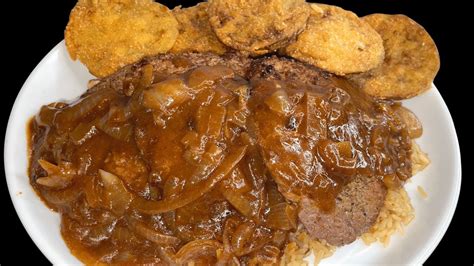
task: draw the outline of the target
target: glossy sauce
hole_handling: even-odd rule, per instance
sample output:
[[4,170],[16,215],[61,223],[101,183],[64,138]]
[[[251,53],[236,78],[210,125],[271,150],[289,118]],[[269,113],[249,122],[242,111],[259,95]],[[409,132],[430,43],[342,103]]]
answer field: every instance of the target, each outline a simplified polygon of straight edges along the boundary
[[61,232],[72,253],[86,263],[141,263],[186,264],[191,261],[205,265],[211,263],[275,263],[282,254],[289,232],[296,231],[298,202],[303,197],[313,198],[323,210],[331,212],[337,192],[355,175],[377,176],[395,184],[407,179],[411,172],[409,131],[391,102],[373,102],[340,80],[334,80],[329,87],[314,86],[278,81],[244,79],[225,67],[200,67],[180,75],[166,76],[153,72],[152,66],[144,66],[138,74],[126,77],[118,87],[116,83],[103,81],[90,89],[78,100],[70,104],[54,103],[43,107],[29,126],[32,138],[29,173],[32,185],[47,205],[61,214],[62,220]]

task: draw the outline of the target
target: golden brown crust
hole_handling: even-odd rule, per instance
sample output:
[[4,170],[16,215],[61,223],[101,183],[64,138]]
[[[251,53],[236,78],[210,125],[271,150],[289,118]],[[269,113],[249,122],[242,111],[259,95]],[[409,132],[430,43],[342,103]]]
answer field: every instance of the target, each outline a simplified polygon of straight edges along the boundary
[[189,52],[212,52],[218,54],[224,54],[228,49],[217,37],[210,26],[209,19],[207,12],[208,3],[202,2],[193,7],[183,8],[178,7],[172,10],[179,23],[179,35],[175,43],[170,52],[174,53]]
[[210,19],[211,26],[218,37],[223,43],[235,49],[249,52],[254,55],[263,54],[276,50],[284,46],[292,39],[303,30],[309,17],[310,9],[304,0],[270,0],[264,1],[242,0],[210,0],[208,12]]
[[167,52],[173,45],[178,35],[178,24],[172,13],[166,7],[151,0],[79,0],[70,15],[70,19],[65,31],[66,46],[73,60],[78,59],[85,64],[91,73],[99,77],[109,75],[121,67],[138,60],[145,56]]
[[440,65],[440,61],[438,51],[434,42],[430,36],[422,26],[406,16],[400,15],[373,14],[362,18],[365,22],[370,24],[382,37],[386,54],[384,62],[380,67],[368,73],[360,75],[355,75],[350,79],[364,89],[366,93],[378,98],[391,99],[405,99],[413,97],[422,93],[431,88],[431,84],[439,69]]
[[300,34],[295,42],[283,49],[283,53],[302,61],[309,63],[328,71],[339,75],[343,75],[351,73],[364,72],[374,68],[382,63],[384,56],[384,51],[381,37],[366,23],[358,18],[356,14],[338,7],[334,6],[319,4],[311,4],[312,10],[306,29]]

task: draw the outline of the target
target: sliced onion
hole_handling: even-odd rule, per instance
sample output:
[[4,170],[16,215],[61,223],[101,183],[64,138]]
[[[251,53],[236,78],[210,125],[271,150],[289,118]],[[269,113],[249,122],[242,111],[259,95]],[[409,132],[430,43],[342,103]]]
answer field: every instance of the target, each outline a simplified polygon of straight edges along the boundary
[[283,230],[287,230],[296,229],[297,223],[297,214],[296,207],[292,205],[285,203],[280,203],[270,207],[268,212],[267,221],[266,225],[272,229]]
[[270,97],[265,100],[265,104],[273,111],[281,115],[285,116],[289,114],[292,110],[292,105],[290,100],[285,90],[283,89],[279,89],[273,93]]
[[238,191],[228,189],[224,189],[223,188],[222,193],[226,199],[233,207],[247,218],[251,218],[254,213],[253,214],[253,209],[251,203],[243,194],[238,192]]
[[216,65],[218,66],[205,66],[197,68],[190,73],[187,82],[190,87],[195,89],[199,89],[214,84],[216,81],[224,79],[233,77],[234,73],[232,69],[224,66]]
[[353,175],[356,170],[357,159],[353,153],[351,143],[347,141],[339,142],[334,142],[330,140],[322,140],[318,142],[317,150],[319,155],[322,160],[323,164],[325,168],[328,172],[346,175]]
[[101,120],[97,125],[99,129],[100,129],[110,136],[118,140],[127,142],[128,141],[129,141],[133,133],[134,127],[130,124],[123,124],[116,126],[112,125],[110,122]]
[[197,126],[196,128],[198,133],[202,135],[206,135],[211,138],[216,139],[220,136],[226,115],[226,110],[225,106],[213,105],[209,106],[202,106],[198,109],[196,117],[196,122]]
[[184,206],[199,198],[210,190],[219,182],[235,167],[245,154],[247,146],[242,146],[244,147],[233,148],[228,154],[221,164],[217,167],[207,179],[198,183],[190,188],[184,190],[179,197],[169,198],[159,201],[148,201],[142,198],[136,198],[133,202],[133,206],[138,210],[148,214],[156,214],[171,211]]
[[271,206],[284,202],[285,202],[285,199],[283,195],[278,191],[278,187],[277,186],[272,180],[268,180],[266,184],[265,185],[265,189],[267,193],[268,205]]
[[109,112],[99,119],[96,119],[94,124],[101,130],[110,136],[120,141],[128,141],[133,133],[133,127],[131,123],[127,123],[128,119],[132,116],[130,110],[126,110],[125,106],[120,106],[110,106]]
[[247,222],[239,225],[235,230],[235,231],[232,236],[231,242],[231,246],[234,254],[238,256],[242,256],[246,254],[247,254],[247,246],[251,245],[250,243],[252,240],[253,233],[255,232],[255,224],[253,223]]
[[84,176],[85,179],[84,186],[83,190],[85,195],[86,200],[89,206],[93,208],[99,208],[104,207],[103,197],[102,193],[103,193],[102,187],[99,184],[96,178],[98,177],[94,176]]
[[277,265],[280,253],[280,248],[277,247],[272,245],[266,245],[260,249],[253,254],[252,255],[249,261],[249,265]]
[[60,168],[58,166],[51,163],[45,160],[41,159],[39,159],[38,162],[38,164],[49,174],[47,175],[52,174],[60,172]]
[[217,250],[222,248],[222,244],[215,240],[196,240],[189,242],[185,245],[176,253],[175,258],[177,265],[188,265],[189,262],[198,260],[201,258],[207,258],[212,257],[217,258]]
[[225,250],[231,252],[237,256],[243,256],[255,251],[259,249],[272,240],[268,229],[258,227],[252,222],[246,222],[240,223],[237,221],[232,222],[226,223],[223,236],[224,246]]
[[165,246],[163,247],[159,247],[157,250],[161,260],[162,260],[161,263],[165,263],[165,265],[174,265],[176,264],[175,259],[175,250],[173,247],[169,246]]
[[217,261],[215,264],[215,266],[240,266],[240,262],[238,258],[231,253],[227,252],[224,248],[221,248],[217,250]]
[[54,117],[59,110],[65,106],[60,106],[63,104],[61,103],[51,103],[53,104],[46,105],[41,107],[40,111],[36,116],[36,122],[40,125],[49,126],[53,125]]
[[85,141],[91,138],[98,132],[96,126],[98,120],[94,120],[87,123],[79,123],[69,134],[70,139],[72,140],[74,144],[79,145],[83,144]]
[[51,188],[62,189],[68,186],[72,183],[74,176],[75,178],[76,172],[74,168],[73,170],[72,164],[68,162],[62,162],[57,166],[39,158],[38,162],[41,167],[49,174],[45,177],[41,177],[36,180],[36,183]]
[[173,79],[169,79],[159,83],[154,84],[148,89],[143,92],[143,106],[147,108],[153,109],[165,112],[168,108],[172,108],[178,106],[187,101],[191,99],[191,95],[182,79],[175,78]]
[[97,112],[104,109],[108,107],[111,101],[117,96],[115,92],[111,89],[102,89],[95,93],[89,95],[79,100],[78,102],[63,109],[57,113],[54,120],[54,124],[59,128],[63,127],[65,125],[70,125],[80,119],[93,112]]
[[320,94],[315,92],[307,92],[306,97],[306,133],[309,138],[317,140],[327,138],[327,122],[328,102],[324,101]]
[[120,178],[115,175],[105,171],[99,169],[99,173],[104,187],[105,197],[109,210],[118,215],[122,215],[128,207],[133,199],[133,194],[127,191],[123,183]]
[[421,137],[421,136],[423,132],[423,128],[421,123],[414,113],[408,109],[400,105],[392,107],[394,108],[395,114],[399,116],[403,123],[406,125],[410,138],[414,139],[415,138]]
[[222,237],[222,241],[224,246],[224,252],[228,253],[232,253],[232,247],[231,245],[232,235],[235,230],[239,224],[240,220],[239,222],[236,218],[230,217],[232,218],[227,219],[224,225],[224,229]]
[[149,227],[144,223],[133,218],[129,218],[128,221],[131,228],[131,229],[139,235],[152,242],[158,245],[163,246],[178,246],[180,242],[180,239],[176,237],[169,235],[163,234]]

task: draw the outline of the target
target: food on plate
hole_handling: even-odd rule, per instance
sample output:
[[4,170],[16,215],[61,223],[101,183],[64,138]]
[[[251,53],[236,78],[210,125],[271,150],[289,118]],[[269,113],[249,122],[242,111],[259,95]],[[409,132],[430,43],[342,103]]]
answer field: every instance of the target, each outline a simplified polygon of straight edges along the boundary
[[172,10],[179,24],[179,34],[174,45],[170,51],[171,53],[190,52],[188,51],[201,52],[212,52],[218,54],[224,54],[228,49],[217,37],[210,26],[209,19],[207,12],[208,2],[204,2],[192,7],[186,8],[177,7]]
[[411,157],[412,165],[412,175],[414,175],[426,168],[430,163],[430,160],[427,154],[421,150],[420,146],[414,141],[413,140],[412,147],[412,153]]
[[415,218],[414,209],[410,202],[410,198],[404,188],[394,188],[388,189],[384,204],[374,225],[365,233],[360,238],[367,244],[371,244],[375,242],[381,242],[385,248],[389,245],[391,236],[397,232],[404,233],[404,227],[410,223]]
[[78,59],[85,64],[91,73],[98,77],[103,77],[116,71],[120,68],[136,61],[146,56],[167,52],[173,45],[178,35],[178,24],[174,16],[167,7],[151,0],[79,0],[71,12],[69,21],[65,31],[66,45],[72,60]]
[[[395,100],[414,96],[427,89],[440,65],[435,44],[423,28],[406,17],[376,14],[359,19],[354,13],[335,6],[307,3],[302,0],[236,1],[212,0],[187,8],[176,7],[172,10],[150,0],[80,0],[73,10],[65,33],[67,48],[72,58],[81,60],[97,78],[90,81],[84,94],[73,102],[56,102],[42,107],[29,125],[30,139],[29,177],[31,185],[47,205],[61,215],[61,233],[72,253],[85,264],[242,265],[300,265],[312,250],[316,263],[332,254],[337,247],[350,244],[360,237],[367,244],[377,241],[388,245],[391,235],[402,230],[414,217],[414,211],[404,187],[406,182],[431,162],[415,141],[423,135],[423,126],[415,114]],[[422,197],[427,193],[418,187]]]
[[438,71],[440,66],[440,60],[437,48],[433,40],[423,27],[411,19],[403,15],[371,14],[362,18],[362,20],[368,23],[379,33],[383,40],[385,51],[385,59],[382,65],[378,68],[370,72],[353,76],[352,80],[368,94],[378,98],[393,99],[405,99],[413,97],[422,93],[428,90]]
[[135,263],[182,264],[192,263],[252,264],[300,262],[309,249],[313,249],[318,260],[330,255],[337,246],[349,244],[375,226],[392,192],[403,189],[403,184],[412,174],[412,139],[418,135],[409,133],[418,125],[397,102],[375,101],[342,78],[296,60],[274,55],[255,59],[238,53],[215,54],[189,52],[148,57],[96,82],[77,100],[70,103],[59,102],[43,106],[30,125],[32,139],[29,173],[31,184],[48,206],[60,213],[63,237],[73,253],[85,263],[102,263],[125,264]]
[[274,51],[284,46],[292,39],[304,29],[309,16],[310,8],[304,0],[274,0],[262,1],[240,0],[210,0],[208,11],[211,25],[218,38],[225,44],[237,50],[247,51],[255,55],[263,54]]
[[378,217],[386,196],[387,190],[382,181],[378,179],[365,177],[357,177],[346,185],[341,191],[336,199],[335,210],[331,213],[325,212],[319,208],[315,208],[312,200],[304,198],[300,204],[301,208],[299,214],[299,218],[312,238],[317,239],[324,239],[330,244],[336,246],[347,244],[352,242],[363,233],[368,231]]
[[297,59],[314,65],[320,68],[339,75],[343,75],[353,73],[364,72],[374,68],[380,65],[384,58],[384,50],[382,39],[376,31],[370,27],[370,25],[357,17],[354,13],[335,6],[320,4],[311,4],[311,14],[306,27],[304,31],[297,37],[296,41],[290,44],[283,49],[283,53]]

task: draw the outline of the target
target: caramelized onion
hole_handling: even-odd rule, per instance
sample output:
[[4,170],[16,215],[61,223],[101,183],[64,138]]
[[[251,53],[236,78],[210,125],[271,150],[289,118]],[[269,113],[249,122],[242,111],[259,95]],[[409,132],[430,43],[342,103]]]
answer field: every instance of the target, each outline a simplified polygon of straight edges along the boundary
[[335,142],[328,140],[321,140],[318,144],[318,153],[322,160],[326,170],[329,172],[347,175],[352,175],[355,173],[357,160],[352,151],[351,143],[347,141],[339,142]]
[[271,206],[284,202],[285,202],[285,199],[282,194],[278,191],[278,187],[277,186],[274,182],[273,180],[269,180],[265,185],[265,188],[267,193],[267,197],[268,205]]
[[[185,245],[176,253],[175,258],[177,265],[188,265],[189,262],[195,261],[199,261],[200,258],[216,258],[218,249],[222,248],[222,244],[220,242],[213,240],[196,240],[189,242]],[[207,261],[207,263],[213,263],[208,261]]]
[[200,67],[194,70],[189,74],[187,82],[191,88],[199,89],[213,84],[218,80],[230,78],[234,76],[233,70],[228,67],[216,65],[218,66],[206,66]]
[[202,135],[206,135],[213,139],[217,139],[220,135],[226,115],[226,108],[223,106],[217,105],[206,106],[202,106],[198,109],[196,117],[197,126],[196,128],[198,133]]
[[178,106],[186,101],[191,99],[191,95],[188,91],[187,87],[182,79],[174,78],[176,79],[170,79],[154,84],[148,89],[143,92],[143,105],[144,107],[162,111],[166,111],[168,108],[172,108]]
[[238,192],[238,191],[226,189],[222,189],[222,193],[226,199],[235,209],[245,216],[249,218],[251,218],[253,214],[253,210],[251,204],[252,204],[243,194]]
[[327,119],[326,115],[329,108],[328,103],[324,101],[320,94],[313,92],[306,92],[306,133],[308,137],[318,140],[327,138]]
[[70,139],[72,140],[74,144],[79,145],[83,144],[84,142],[94,136],[97,132],[97,130],[96,125],[98,120],[94,120],[86,123],[79,123],[69,134]]
[[231,245],[232,235],[235,230],[239,224],[239,222],[237,219],[230,217],[232,218],[227,219],[224,225],[224,229],[222,237],[223,240],[222,240],[224,247],[224,252],[228,253],[232,253],[232,247]]
[[96,178],[96,176],[84,176],[85,181],[84,184],[84,192],[86,200],[89,206],[93,208],[100,208],[104,206],[103,199],[104,198],[102,195],[103,191]]
[[221,248],[217,250],[217,261],[215,265],[216,266],[240,266],[240,262],[238,258],[236,257],[231,253],[227,252],[222,248]]
[[128,142],[133,133],[133,126],[130,124],[123,124],[115,126],[109,122],[100,120],[102,121],[97,124],[98,128],[105,132],[105,133],[118,140]]
[[406,125],[410,138],[414,139],[415,138],[421,137],[421,136],[423,132],[422,124],[421,123],[414,113],[408,109],[400,105],[395,105],[393,108],[396,115],[398,115],[404,124]]
[[273,111],[281,115],[285,116],[289,114],[292,110],[292,105],[290,100],[285,90],[284,89],[280,89],[276,91],[270,96],[270,97],[265,100],[265,104]]
[[253,233],[255,232],[255,224],[253,223],[247,222],[241,224],[236,228],[231,240],[231,246],[234,253],[238,256],[242,256],[248,253],[248,249],[247,246],[249,246],[252,241],[253,237]]
[[193,188],[185,189],[181,194],[181,196],[174,198],[169,198],[159,201],[148,201],[142,198],[136,198],[133,202],[133,206],[138,210],[150,214],[156,214],[171,211],[184,206],[199,198],[207,192],[209,191],[231,171],[243,157],[245,154],[247,146],[242,146],[244,147],[233,148],[222,162],[207,179],[197,184]]
[[242,256],[250,253],[254,251],[259,249],[272,240],[272,238],[268,231],[263,228],[257,226],[252,222],[242,222],[234,218],[228,218],[224,226],[224,231],[222,236],[224,248],[224,252],[236,255],[237,256]]
[[270,207],[268,212],[267,221],[266,225],[271,228],[274,229],[287,230],[296,229],[297,225],[297,212],[295,206],[287,203],[280,203]]
[[54,117],[58,111],[60,111],[64,104],[65,103],[51,103],[53,104],[46,105],[41,107],[40,111],[36,116],[36,122],[40,125],[47,126],[51,126],[53,123]]
[[252,222],[247,222],[239,223],[238,221],[234,221],[226,224],[223,237],[224,245],[225,250],[230,250],[234,255],[239,256],[243,256],[261,248],[267,243],[271,241],[271,236],[268,230],[257,226]]
[[132,124],[126,122],[132,116],[130,110],[126,110],[124,106],[118,105],[120,106],[113,106],[110,108],[108,113],[104,115],[101,119],[97,119],[95,125],[101,130],[110,136],[120,141],[129,141],[129,140],[133,133],[133,128]]
[[127,191],[122,181],[115,175],[105,171],[99,169],[99,173],[104,187],[105,197],[108,208],[114,213],[118,215],[122,215],[128,207],[133,199],[133,195]]
[[164,234],[157,231],[152,228],[151,228],[144,223],[133,218],[129,218],[128,221],[131,228],[131,229],[139,235],[154,243],[158,245],[165,246],[175,246],[179,245],[180,241],[180,239],[176,237],[169,235]]
[[51,188],[62,189],[70,185],[76,173],[76,169],[73,169],[72,164],[68,162],[62,162],[57,166],[46,161],[39,158],[38,162],[41,167],[49,174],[45,177],[40,177],[35,181],[39,184]]
[[249,265],[277,265],[280,253],[280,248],[277,247],[272,245],[266,245],[254,253],[249,261]]
[[64,127],[64,125],[70,125],[80,119],[92,113],[108,108],[110,102],[114,100],[117,95],[112,89],[103,89],[96,92],[85,97],[73,105],[71,105],[57,113],[54,120],[54,124],[59,128],[57,129]]

